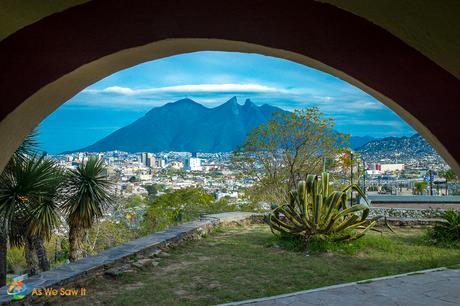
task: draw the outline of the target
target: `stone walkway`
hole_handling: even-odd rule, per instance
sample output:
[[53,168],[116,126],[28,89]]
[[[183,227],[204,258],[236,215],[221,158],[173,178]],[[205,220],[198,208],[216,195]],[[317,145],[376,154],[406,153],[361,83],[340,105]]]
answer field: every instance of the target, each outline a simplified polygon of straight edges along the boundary
[[346,306],[350,305],[357,306],[367,305],[392,306],[397,305],[410,306],[421,305],[438,306],[447,305],[445,306],[460,305],[460,269],[433,269],[419,272],[380,278],[359,282],[337,285],[271,297],[244,301],[226,304],[224,305],[291,305],[316,306],[320,305],[329,306]]

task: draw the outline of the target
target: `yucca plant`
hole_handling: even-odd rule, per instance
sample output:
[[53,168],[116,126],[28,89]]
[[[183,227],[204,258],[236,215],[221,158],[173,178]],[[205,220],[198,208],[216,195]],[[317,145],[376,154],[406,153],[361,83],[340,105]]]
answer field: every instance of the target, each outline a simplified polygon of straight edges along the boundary
[[[296,236],[300,237],[307,241],[315,237],[325,240],[341,241],[346,240],[353,240],[361,237],[377,223],[376,218],[369,220],[367,218],[370,210],[367,198],[359,186],[355,185],[350,185],[339,191],[333,191],[330,185],[330,178],[329,173],[323,172],[321,176],[315,175],[308,175],[305,181],[300,181],[297,186],[297,190],[290,191],[289,196],[289,203],[275,207],[269,216],[269,222],[272,232],[283,235]],[[357,193],[363,200],[362,203],[351,203],[350,196],[353,191]]]
[[49,239],[52,231],[57,225],[59,221],[58,193],[62,180],[62,170],[54,161],[43,156],[32,155],[28,157],[20,158],[14,157],[10,162],[7,169],[0,176],[0,216],[3,221],[3,228],[8,229],[9,243],[13,246],[24,246],[26,259],[28,266],[28,273],[32,275],[37,271],[34,253],[36,253],[41,269],[45,271],[50,268],[48,259],[44,247],[44,239]]
[[456,211],[451,208],[443,213],[441,217],[443,220],[436,223],[432,230],[431,234],[432,238],[433,238],[439,241],[451,241],[460,240],[460,211]]
[[64,201],[63,206],[69,228],[69,241],[70,249],[69,258],[72,262],[86,255],[83,246],[83,241],[88,231],[97,220],[102,218],[104,210],[109,204],[111,200],[111,189],[112,183],[109,181],[104,173],[105,170],[103,160],[96,157],[90,157],[87,161],[81,164],[75,169],[68,172],[66,181],[66,185],[68,198]]

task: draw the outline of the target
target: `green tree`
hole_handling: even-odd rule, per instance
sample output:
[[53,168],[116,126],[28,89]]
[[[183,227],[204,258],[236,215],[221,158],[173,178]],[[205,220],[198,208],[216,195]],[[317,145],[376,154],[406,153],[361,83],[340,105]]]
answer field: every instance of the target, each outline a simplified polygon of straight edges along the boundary
[[134,183],[139,181],[137,177],[136,179],[136,176],[131,176],[128,181],[131,183]]
[[145,201],[142,196],[138,195],[133,195],[125,199],[123,199],[123,208],[133,208],[138,207],[144,205]]
[[88,161],[79,165],[76,169],[68,171],[66,185],[68,197],[63,204],[63,208],[66,214],[66,219],[69,226],[69,260],[74,261],[84,256],[83,241],[88,231],[92,226],[96,220],[100,219],[103,215],[104,209],[110,204],[110,193],[111,183],[104,174],[104,169],[103,160],[96,157],[90,157]]
[[49,270],[50,266],[44,246],[44,239],[49,239],[52,231],[57,225],[59,221],[58,212],[58,190],[62,182],[62,169],[53,161],[44,157],[31,156],[27,158],[13,158],[8,167],[0,177],[0,215],[3,219],[8,233],[10,244],[14,246],[24,246],[26,260],[29,274],[34,275],[38,269],[38,264],[43,271]]
[[296,186],[297,182],[302,179],[308,174],[318,174],[322,171],[324,159],[334,159],[348,140],[348,136],[334,131],[334,122],[332,118],[324,118],[318,108],[310,108],[274,114],[271,120],[255,129],[248,136],[244,144],[234,152],[233,159],[234,165],[243,173],[255,178],[256,183],[249,193],[254,201],[264,201],[274,204],[280,204],[288,201],[288,191]]
[[[9,172],[14,165],[13,163],[16,161],[21,161],[25,160],[29,156],[35,154],[38,144],[37,139],[37,130],[33,130],[26,138],[21,145],[17,149],[1,174],[3,178],[7,177]],[[1,220],[0,221],[0,286],[4,286],[6,282],[7,262],[8,240],[8,236],[10,235],[8,226],[11,220],[9,220],[4,216],[0,216]]]
[[445,184],[446,190],[446,195],[448,195],[448,183],[457,179],[457,177],[455,173],[452,169],[450,169],[446,171],[441,173],[441,177],[443,177],[446,181],[446,186]]
[[415,189],[415,193],[421,195],[425,192],[426,188],[428,185],[428,183],[424,181],[420,181],[422,182],[415,182],[414,185]]
[[161,230],[171,225],[191,220],[199,217],[203,213],[213,213],[224,209],[217,204],[212,195],[200,188],[186,188],[171,193],[167,193],[157,197],[150,203],[145,216],[143,224],[145,231],[150,232]]
[[149,197],[153,197],[152,198],[156,196],[158,192],[158,188],[157,185],[153,184],[148,184],[150,185],[143,185],[143,187],[147,190]]

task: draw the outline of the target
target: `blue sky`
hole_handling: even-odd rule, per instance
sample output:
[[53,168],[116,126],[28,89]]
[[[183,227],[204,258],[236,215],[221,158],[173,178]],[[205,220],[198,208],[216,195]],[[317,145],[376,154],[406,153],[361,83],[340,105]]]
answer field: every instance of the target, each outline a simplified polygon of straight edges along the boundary
[[152,108],[187,97],[209,107],[214,107],[225,102],[236,95],[241,104],[247,97],[259,105],[267,103],[289,110],[317,106],[328,117],[335,117],[336,129],[357,136],[368,135],[378,137],[410,135],[416,132],[384,105],[359,89],[335,77],[308,67],[282,59],[253,54],[207,51],[174,56],[141,64],[116,73],[90,86],[72,98],[44,120],[40,126],[40,140],[42,148],[50,153],[57,153],[67,150],[77,149],[91,144],[103,137],[135,120]]

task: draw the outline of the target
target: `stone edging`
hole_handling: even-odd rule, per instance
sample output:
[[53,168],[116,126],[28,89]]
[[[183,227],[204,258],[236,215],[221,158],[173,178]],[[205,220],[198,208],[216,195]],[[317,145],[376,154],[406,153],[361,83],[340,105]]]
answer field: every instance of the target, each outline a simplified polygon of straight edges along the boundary
[[[19,301],[21,302],[30,301],[32,298],[30,294],[34,288],[38,289],[62,287],[69,284],[106,271],[130,262],[133,257],[142,256],[149,257],[156,256],[161,250],[184,241],[197,239],[210,231],[216,225],[232,223],[240,223],[262,218],[259,214],[244,212],[230,212],[204,216],[199,220],[193,221],[169,228],[166,230],[154,233],[126,243],[117,247],[111,248],[96,255],[84,258],[73,263],[63,265],[49,271],[43,272],[29,278],[24,281],[28,288],[27,292],[28,298]],[[9,305],[12,301],[12,296],[7,295],[7,287],[0,288],[0,301],[1,305]]]

